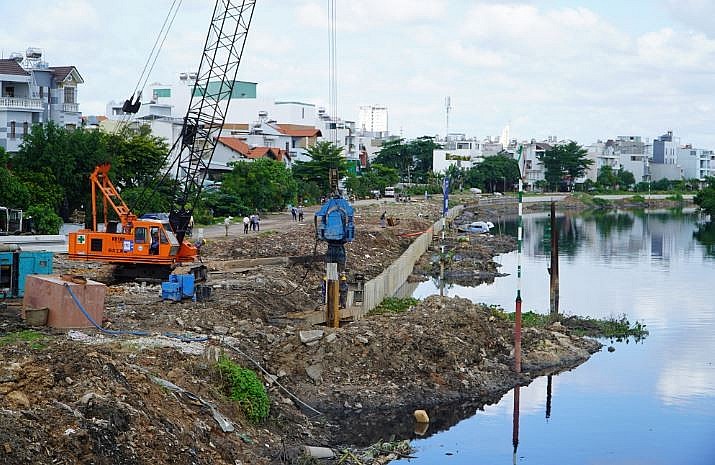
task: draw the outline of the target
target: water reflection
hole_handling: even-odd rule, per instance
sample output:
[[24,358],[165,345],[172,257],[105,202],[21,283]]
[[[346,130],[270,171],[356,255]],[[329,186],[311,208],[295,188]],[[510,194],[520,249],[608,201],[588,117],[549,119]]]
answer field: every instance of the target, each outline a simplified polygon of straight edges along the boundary
[[519,441],[519,422],[520,408],[519,404],[520,398],[520,386],[516,386],[513,391],[513,412],[512,435],[513,457],[513,464],[515,465],[517,462],[517,453]]
[[[651,334],[643,345],[612,342],[617,351],[597,353],[585,364],[564,375],[539,378],[504,397],[498,404],[484,407],[484,411],[427,440],[416,442],[420,458],[417,463],[442,463],[445,450],[459,450],[462,458],[450,457],[450,463],[504,463],[511,459],[536,463],[715,463],[714,429],[715,407],[715,368],[712,357],[715,352],[715,309],[712,304],[715,255],[715,225],[692,209],[678,210],[647,210],[581,214],[569,212],[558,214],[557,229],[562,245],[560,249],[561,303],[565,313],[597,317],[626,315],[629,320],[646,323]],[[549,313],[548,243],[543,240],[548,214],[526,214],[522,291],[525,309]],[[497,278],[494,283],[472,287],[453,285],[447,294],[512,309],[516,282],[516,253],[508,253],[495,259],[510,276]],[[419,284],[415,296],[422,297],[436,293],[431,281]],[[506,222],[505,230],[515,234],[515,222]],[[559,438],[560,447],[553,447],[555,438]]]
[[703,245],[707,255],[710,257],[715,257],[715,222],[711,221],[707,221],[707,222],[700,224],[697,229],[693,234],[693,236],[699,243]]

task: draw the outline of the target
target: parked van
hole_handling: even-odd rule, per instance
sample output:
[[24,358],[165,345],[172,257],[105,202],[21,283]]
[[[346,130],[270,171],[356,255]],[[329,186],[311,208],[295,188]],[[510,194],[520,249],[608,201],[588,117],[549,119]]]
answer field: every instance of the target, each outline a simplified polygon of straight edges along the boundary
[[395,197],[395,188],[393,187],[386,187],[384,193],[384,197]]

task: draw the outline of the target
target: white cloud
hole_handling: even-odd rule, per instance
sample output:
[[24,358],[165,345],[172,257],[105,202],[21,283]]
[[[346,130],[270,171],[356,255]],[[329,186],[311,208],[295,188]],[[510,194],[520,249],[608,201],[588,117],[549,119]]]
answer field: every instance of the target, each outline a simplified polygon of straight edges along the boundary
[[[433,21],[443,17],[447,10],[447,0],[363,0],[359,2],[336,2],[335,8],[337,29],[344,31],[369,31],[375,28],[400,26],[398,25]],[[328,29],[328,16],[327,7],[324,2],[309,1],[300,5],[296,9],[298,22],[309,27]]]
[[[522,1],[363,0],[337,3],[339,102],[345,119],[355,119],[358,104],[368,101],[387,104],[393,128],[405,127],[407,137],[444,132],[443,97],[452,95],[454,106],[450,128],[478,136],[498,134],[510,119],[514,136],[529,138],[553,133],[587,143],[595,139],[611,137],[623,127],[644,129],[643,137],[652,137],[669,128],[682,128],[684,141],[715,145],[715,137],[709,129],[710,111],[715,106],[711,83],[715,64],[715,44],[706,19],[715,14],[715,2],[696,0],[661,0],[659,12],[670,9],[679,22],[659,17],[655,27],[626,28],[628,8],[600,6],[591,10],[585,1],[570,2],[567,8],[552,2]],[[118,3],[65,0],[49,4],[41,0],[1,0],[0,13],[5,25],[0,32],[0,42],[5,55],[34,45],[43,48],[50,65],[76,64],[86,82],[80,90],[81,109],[89,114],[105,111],[95,103],[126,97],[134,85],[171,2],[127,0]],[[328,48],[326,3],[322,0],[271,0],[257,4],[239,75],[241,79],[256,81],[263,97],[328,100]],[[150,81],[171,82],[177,73],[197,67],[211,6],[203,0],[185,0]],[[689,131],[699,139],[690,140]]]

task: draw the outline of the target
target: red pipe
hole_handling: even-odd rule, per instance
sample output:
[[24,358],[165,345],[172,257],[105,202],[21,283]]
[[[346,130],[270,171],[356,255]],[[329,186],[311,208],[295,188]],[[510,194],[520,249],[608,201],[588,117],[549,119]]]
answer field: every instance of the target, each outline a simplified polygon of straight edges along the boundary
[[516,299],[515,325],[514,328],[514,369],[516,373],[521,373],[521,344],[522,322],[522,316],[521,307],[522,301],[519,294]]

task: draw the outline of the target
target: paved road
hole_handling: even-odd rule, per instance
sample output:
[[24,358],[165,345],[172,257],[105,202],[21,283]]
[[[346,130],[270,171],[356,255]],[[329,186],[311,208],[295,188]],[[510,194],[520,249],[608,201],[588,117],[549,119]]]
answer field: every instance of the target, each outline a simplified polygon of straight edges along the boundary
[[[291,214],[287,211],[279,213],[274,213],[266,214],[261,216],[260,227],[260,232],[283,230],[288,226],[298,224],[292,220]],[[203,235],[207,238],[226,237],[225,226],[221,223],[206,226],[202,228],[195,228],[195,235],[200,234],[199,229],[203,229]],[[232,223],[229,227],[228,237],[244,237],[243,229],[242,218],[237,217],[232,219]],[[304,208],[304,225],[308,225],[312,224],[314,213],[318,210],[319,206],[313,205]],[[359,200],[352,202],[352,206],[362,206],[381,203],[384,199],[378,200]],[[257,234],[257,232],[249,231],[248,236]],[[393,200],[386,200],[389,202]]]

